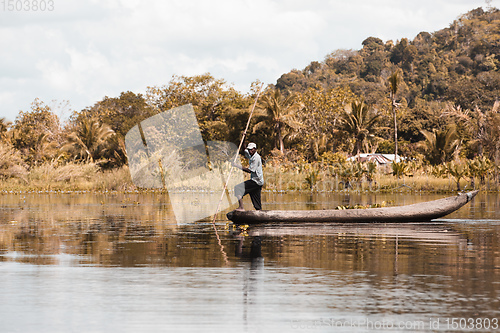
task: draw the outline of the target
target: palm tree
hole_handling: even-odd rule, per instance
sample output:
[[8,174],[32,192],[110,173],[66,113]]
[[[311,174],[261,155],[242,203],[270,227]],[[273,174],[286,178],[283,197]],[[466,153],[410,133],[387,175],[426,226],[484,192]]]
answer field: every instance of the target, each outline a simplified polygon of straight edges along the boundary
[[472,138],[468,143],[477,145],[477,152],[479,156],[486,154],[489,158],[494,159],[499,150],[500,147],[498,138],[500,133],[500,101],[496,100],[491,110],[483,111],[477,106],[473,112],[467,109],[463,109],[459,106],[450,105],[446,111],[442,114],[455,118],[451,121],[459,122],[463,124],[465,129],[469,132]]
[[486,113],[485,118],[485,124],[483,130],[480,134],[480,139],[482,147],[486,148],[489,157],[494,160],[496,164],[500,164],[500,140],[497,139],[500,137],[500,101],[497,100],[490,111]]
[[396,102],[396,96],[400,82],[400,78],[399,73],[400,72],[396,71],[388,78],[390,95],[392,111],[394,120],[394,126],[395,148],[395,160],[397,163],[398,151],[398,144],[397,123],[396,110],[398,105]]
[[57,155],[57,142],[53,141],[50,141],[50,133],[40,133],[35,139],[32,146],[29,149],[29,153],[31,157],[30,159],[35,163],[42,162],[51,159]]
[[354,147],[353,154],[359,155],[362,145],[366,142],[368,138],[373,137],[373,133],[377,130],[377,124],[381,115],[372,113],[368,106],[362,101],[352,101],[350,109],[345,109],[341,116],[339,129],[355,137],[356,142]]
[[100,124],[97,120],[89,118],[83,118],[75,130],[69,134],[67,143],[62,148],[63,151],[67,151],[73,154],[77,158],[86,160],[92,162],[102,157],[109,147],[108,140],[116,133],[106,124]]
[[458,151],[460,142],[454,125],[449,125],[446,129],[442,130],[433,130],[433,133],[422,129],[421,133],[426,137],[425,147],[427,158],[430,163],[434,165],[443,163],[452,159],[453,155]]
[[301,106],[295,94],[282,95],[279,89],[275,89],[274,91],[268,94],[264,95],[259,105],[260,109],[266,112],[267,119],[264,120],[255,125],[253,131],[255,132],[267,124],[273,129],[275,136],[275,147],[279,149],[281,153],[284,153],[284,143],[283,141],[286,131],[290,129],[296,130],[302,125],[295,119],[295,114]]

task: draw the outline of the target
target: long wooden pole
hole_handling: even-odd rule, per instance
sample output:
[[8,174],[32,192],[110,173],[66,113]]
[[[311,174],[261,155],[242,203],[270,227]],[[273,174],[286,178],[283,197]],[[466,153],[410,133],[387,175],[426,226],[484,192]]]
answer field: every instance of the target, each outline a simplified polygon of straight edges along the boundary
[[[221,194],[221,197],[219,201],[215,212],[213,216],[212,223],[219,245],[221,248],[226,263],[228,263],[227,256],[223,250],[223,246],[219,237],[215,223],[216,217],[220,209],[221,204],[229,182],[232,172],[233,168],[231,168],[229,172],[228,176]],[[263,88],[263,83],[258,91],[253,105],[244,131],[237,151],[233,161],[235,164],[239,156],[239,151],[240,151],[246,136],[253,114],[257,103]]]
[[[233,162],[237,162],[236,161],[239,155],[239,151],[240,151],[247,133],[253,114],[254,111],[259,98],[263,87],[263,85],[261,85],[258,91],[253,105],[247,122],[246,127],[242,135],[242,137],[239,146],[234,159]],[[227,186],[227,181],[229,181],[230,176],[229,176],[226,182],[225,186]]]

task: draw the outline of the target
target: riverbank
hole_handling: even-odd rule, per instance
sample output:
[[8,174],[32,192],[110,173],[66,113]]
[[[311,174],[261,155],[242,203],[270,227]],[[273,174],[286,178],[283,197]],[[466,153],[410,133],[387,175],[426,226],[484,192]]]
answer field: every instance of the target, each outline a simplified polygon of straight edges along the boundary
[[[382,169],[377,169],[370,173],[356,176],[354,172],[350,175],[332,166],[306,164],[286,165],[277,165],[269,164],[264,167],[266,183],[262,191],[271,193],[305,192],[395,192],[408,191],[450,193],[457,191],[457,180],[451,176],[445,178],[436,176],[428,169],[414,170],[410,176],[397,177]],[[35,167],[28,173],[19,177],[13,177],[0,180],[0,192],[93,191],[97,192],[114,191],[122,192],[139,191],[151,191],[151,189],[145,189],[137,188],[133,183],[127,166],[117,169],[102,171],[94,163],[69,163],[58,167],[50,163]],[[486,177],[482,180],[469,177],[462,177],[458,183],[461,190],[477,189],[488,192],[500,192],[500,186],[493,175]],[[152,191],[163,191],[160,189]]]
[[133,184],[127,165],[118,169],[114,169],[107,171],[100,171],[98,166],[94,163],[69,163],[64,165],[58,166],[51,163],[47,163],[33,168],[29,173],[20,176],[4,179],[0,179],[0,191],[2,192],[59,191],[129,191],[138,190]]

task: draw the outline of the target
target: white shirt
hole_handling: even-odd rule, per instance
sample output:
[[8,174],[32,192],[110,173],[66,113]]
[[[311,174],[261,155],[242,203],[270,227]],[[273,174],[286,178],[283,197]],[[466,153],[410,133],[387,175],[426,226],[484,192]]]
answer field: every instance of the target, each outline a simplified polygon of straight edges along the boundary
[[256,151],[252,157],[246,148],[244,152],[245,153],[245,157],[249,160],[249,166],[248,168],[251,172],[251,180],[255,181],[259,186],[263,186],[264,184],[264,180],[262,168],[262,161],[260,156]]

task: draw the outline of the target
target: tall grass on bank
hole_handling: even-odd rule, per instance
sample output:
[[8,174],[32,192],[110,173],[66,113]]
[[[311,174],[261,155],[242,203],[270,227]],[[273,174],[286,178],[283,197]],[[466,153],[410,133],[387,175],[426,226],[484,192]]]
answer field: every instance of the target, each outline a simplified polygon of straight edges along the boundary
[[112,191],[129,191],[136,190],[136,188],[132,181],[128,166],[123,166],[123,167],[106,171],[99,172],[95,175],[94,182],[94,190],[105,191],[105,190]]
[[75,188],[87,189],[91,189],[93,177],[97,174],[98,168],[94,163],[79,163],[71,162],[60,165],[56,162],[49,162],[33,167],[28,176],[29,185],[34,188],[49,189],[59,189],[63,190]]
[[[395,172],[389,167],[378,167],[374,168],[368,164],[342,161],[334,163],[307,163],[303,161],[282,161],[274,162],[270,161],[264,167],[265,185],[263,191],[272,192],[281,192],[306,191],[329,192],[349,191],[354,192],[388,192],[411,191],[440,192],[456,192],[458,187],[462,190],[480,189],[484,191],[500,191],[498,169],[493,169],[486,173],[470,174],[458,178],[446,173],[446,166],[410,165],[405,172]],[[54,161],[35,166],[29,169],[22,163],[22,159],[18,152],[0,145],[0,191],[130,191],[137,190],[133,183],[127,166],[106,171],[102,171],[95,163],[79,163],[75,162],[59,163]],[[199,179],[201,183],[207,179]]]
[[72,162],[61,164],[53,161],[32,167],[31,170],[27,171],[20,177],[11,174],[10,177],[4,177],[0,181],[0,191],[47,191],[51,190],[60,191],[101,191],[108,190],[125,191],[135,189],[132,183],[128,167],[124,167],[107,171],[100,171],[98,166],[94,163],[82,163]]

